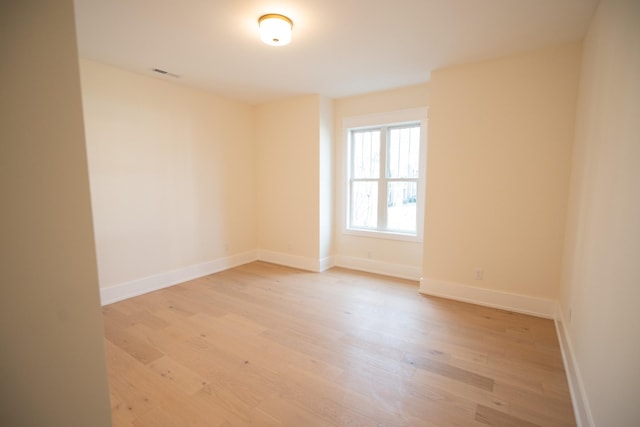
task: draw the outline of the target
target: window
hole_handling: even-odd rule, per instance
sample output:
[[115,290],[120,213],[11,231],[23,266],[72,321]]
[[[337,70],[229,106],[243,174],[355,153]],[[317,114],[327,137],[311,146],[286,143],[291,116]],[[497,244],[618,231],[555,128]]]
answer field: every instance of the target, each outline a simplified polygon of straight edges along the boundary
[[423,208],[424,169],[426,120],[420,117],[413,120],[366,126],[351,126],[345,122],[347,156],[345,224],[347,232],[351,233],[375,235],[381,237],[421,239]]

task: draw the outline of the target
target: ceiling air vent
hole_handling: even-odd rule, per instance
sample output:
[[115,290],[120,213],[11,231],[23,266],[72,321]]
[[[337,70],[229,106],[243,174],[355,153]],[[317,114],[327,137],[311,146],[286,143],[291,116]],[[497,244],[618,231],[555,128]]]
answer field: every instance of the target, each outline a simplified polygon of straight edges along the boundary
[[176,74],[172,73],[162,69],[157,68],[153,68],[152,71],[153,71],[160,74],[170,76],[175,78],[179,78],[180,76]]

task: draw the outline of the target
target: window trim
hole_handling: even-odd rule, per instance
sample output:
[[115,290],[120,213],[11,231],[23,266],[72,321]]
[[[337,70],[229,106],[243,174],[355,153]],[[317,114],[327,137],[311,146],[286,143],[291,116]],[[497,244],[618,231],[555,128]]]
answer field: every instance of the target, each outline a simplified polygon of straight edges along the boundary
[[[428,114],[427,107],[360,116],[348,117],[343,119],[341,145],[342,163],[339,170],[342,175],[338,181],[341,194],[341,203],[339,215],[342,233],[347,235],[416,242],[423,242],[423,237],[426,185],[427,126]],[[424,196],[418,198],[416,216],[416,235],[399,231],[357,228],[349,228],[349,215],[351,214],[350,187],[351,148],[350,133],[355,130],[368,129],[378,127],[390,128],[398,126],[410,125],[413,124],[420,124],[420,144],[419,163],[420,173],[417,181],[418,189],[418,194]],[[385,177],[380,178],[378,182],[389,180]],[[389,149],[388,142],[385,146],[385,152]],[[381,169],[386,169],[386,160]]]

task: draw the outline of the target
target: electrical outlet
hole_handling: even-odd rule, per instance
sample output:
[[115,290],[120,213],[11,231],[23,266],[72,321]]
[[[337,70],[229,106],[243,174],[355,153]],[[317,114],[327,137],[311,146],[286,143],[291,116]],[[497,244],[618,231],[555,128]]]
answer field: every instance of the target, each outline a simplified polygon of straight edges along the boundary
[[475,272],[475,280],[483,280],[484,271],[481,269],[476,269]]

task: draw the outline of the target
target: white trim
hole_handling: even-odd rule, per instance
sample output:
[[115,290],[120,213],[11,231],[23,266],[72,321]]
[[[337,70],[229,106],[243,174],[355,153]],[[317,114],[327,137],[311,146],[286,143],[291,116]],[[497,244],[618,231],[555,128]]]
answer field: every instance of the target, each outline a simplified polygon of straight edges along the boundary
[[151,292],[201,277],[223,271],[244,264],[259,260],[315,272],[321,272],[333,267],[335,262],[334,257],[330,256],[322,259],[318,259],[262,250],[254,250],[238,254],[158,274],[100,289],[100,296],[101,304],[105,305]]
[[428,141],[428,107],[423,107],[413,108],[344,118],[342,122],[342,132],[337,144],[337,150],[336,169],[337,175],[336,199],[337,225],[343,234],[350,234],[365,237],[407,241],[412,242],[422,242],[423,237],[425,208],[426,204],[424,198],[419,198],[416,215],[417,221],[417,227],[415,235],[409,234],[396,233],[390,230],[370,230],[354,228],[349,228],[349,188],[350,184],[349,175],[350,160],[349,135],[350,131],[360,129],[379,126],[386,127],[408,124],[419,123],[421,128],[420,137],[420,175],[417,181],[418,185],[418,195],[426,194],[427,161]]
[[319,272],[323,272],[335,266],[335,257],[333,256],[329,256],[319,260]]
[[330,258],[318,259],[310,257],[301,256],[266,250],[258,250],[258,260],[299,269],[314,272],[319,272],[324,271],[323,268],[330,264]]
[[420,279],[420,292],[425,294],[492,307],[546,318],[554,319],[557,313],[557,302],[553,300],[519,294],[510,293],[471,286],[454,282],[449,282],[425,278]]
[[422,235],[413,234],[397,232],[385,230],[375,230],[352,228],[344,228],[343,234],[361,237],[382,239],[411,242],[416,243],[422,243],[423,241]]
[[345,256],[337,256],[335,264],[336,266],[350,269],[399,278],[418,281],[420,278],[422,271],[421,267],[417,267],[399,264],[395,264],[364,258]]
[[256,251],[249,251],[243,253],[237,254],[190,266],[174,270],[100,289],[100,296],[101,304],[105,305],[178,284],[190,280],[229,269],[244,264],[258,260]]
[[577,427],[594,427],[595,425],[582,379],[575,356],[563,312],[560,308],[557,313],[556,324],[556,329],[569,386]]

